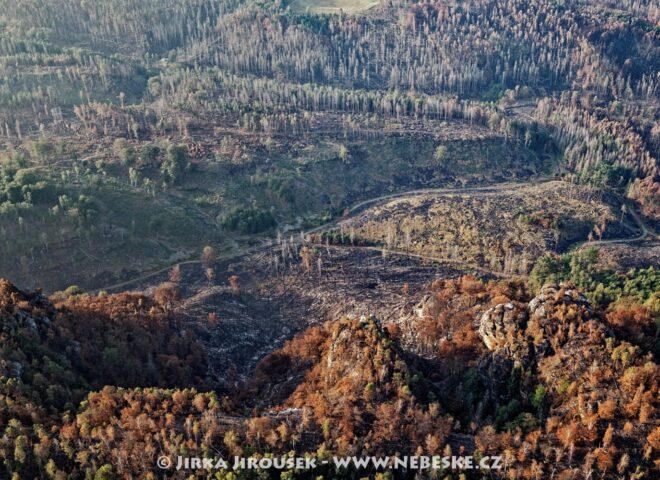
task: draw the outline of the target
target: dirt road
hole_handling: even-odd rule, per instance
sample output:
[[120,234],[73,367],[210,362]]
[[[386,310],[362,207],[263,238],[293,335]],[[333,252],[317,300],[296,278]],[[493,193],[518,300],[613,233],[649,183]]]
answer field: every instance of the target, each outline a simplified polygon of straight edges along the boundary
[[[426,195],[469,194],[484,195],[490,193],[506,191],[512,191],[557,180],[546,178],[540,178],[535,180],[521,183],[509,182],[485,186],[475,187],[418,189],[388,194],[357,202],[348,209],[348,215],[354,215],[364,209],[395,199]],[[504,273],[494,271],[487,268],[473,265],[456,259],[435,257],[397,250],[389,250],[378,247],[346,246],[342,248],[368,249],[382,251],[388,254],[404,256],[437,262],[459,264],[498,277],[505,277]],[[626,205],[641,231],[637,237],[631,238],[612,239],[584,242],[576,245],[574,249],[603,245],[637,242],[657,235],[649,229],[630,205]],[[113,291],[125,288],[163,274],[177,265],[187,265],[200,264],[201,260],[187,260],[170,265],[142,275],[133,279],[100,288],[89,293],[97,293],[101,291]],[[221,260],[227,260],[236,259],[268,249],[277,245],[277,239],[269,239],[257,246],[244,248],[234,253],[221,257]],[[311,234],[333,230],[350,217],[346,215],[335,219],[330,223],[304,231],[299,235],[295,237],[298,241]]]

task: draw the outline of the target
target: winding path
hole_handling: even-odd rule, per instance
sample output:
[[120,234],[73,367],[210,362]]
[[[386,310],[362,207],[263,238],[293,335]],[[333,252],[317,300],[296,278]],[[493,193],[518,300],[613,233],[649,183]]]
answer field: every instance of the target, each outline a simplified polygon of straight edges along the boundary
[[657,234],[649,229],[635,210],[630,205],[626,204],[627,210],[634,219],[641,231],[641,232],[638,236],[631,238],[610,239],[604,240],[582,242],[573,246],[573,250],[577,250],[591,246],[634,243],[641,241],[649,237],[655,238]]
[[[399,198],[405,198],[426,195],[463,194],[475,193],[482,194],[505,191],[511,191],[558,180],[546,177],[542,177],[531,181],[521,182],[508,182],[485,186],[474,187],[438,188],[417,189],[388,194],[357,202],[347,210],[348,214],[352,215],[369,207]],[[458,264],[470,269],[480,271],[500,278],[514,276],[525,277],[521,275],[512,275],[468,263],[458,259],[438,257],[397,250],[386,249],[381,247],[359,246],[332,246],[341,248],[371,250],[393,255],[404,256],[441,263],[449,263]],[[572,250],[594,246],[637,242],[650,237],[655,238],[656,234],[649,229],[631,206],[627,204],[628,210],[642,232],[636,237],[582,242],[575,245]],[[138,277],[90,291],[92,293],[121,289],[163,274],[167,272],[177,265],[190,265],[201,264],[201,260],[187,260],[177,262],[154,271],[146,273]],[[237,259],[277,246],[277,239],[267,239],[260,245],[245,248],[237,252],[221,257],[221,260]],[[350,217],[345,215],[335,219],[328,223],[302,232],[303,237],[316,233],[333,230]]]

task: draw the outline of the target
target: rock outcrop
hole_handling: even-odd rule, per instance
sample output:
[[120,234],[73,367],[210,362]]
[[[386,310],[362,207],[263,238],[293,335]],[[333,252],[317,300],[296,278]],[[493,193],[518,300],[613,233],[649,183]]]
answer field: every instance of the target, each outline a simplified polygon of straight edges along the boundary
[[[533,342],[538,352],[547,355],[565,343],[575,335],[581,325],[592,320],[593,311],[586,297],[576,289],[562,285],[548,284],[543,287],[535,298],[530,301],[528,306],[529,318],[527,329],[527,334]],[[603,328],[602,324],[598,323],[597,328]]]
[[555,284],[546,284],[527,306],[511,303],[499,304],[485,312],[481,317],[478,330],[480,336],[486,347],[492,351],[507,350],[510,354],[519,351],[521,345],[526,347],[530,342],[535,348],[537,353],[547,353],[553,348],[567,341],[581,324],[592,319],[593,312],[587,298],[578,290]]
[[478,331],[484,343],[489,350],[494,351],[504,347],[513,341],[518,334],[525,329],[527,318],[527,312],[521,307],[513,303],[508,303],[504,304],[500,304],[486,311],[481,318]]
[[[660,429],[657,425],[659,369],[651,353],[616,336],[593,309],[584,295],[569,285],[546,284],[527,305],[499,304],[481,315],[478,332],[484,344],[489,350],[479,361],[480,378],[486,389],[483,402],[493,415],[494,423],[504,430],[537,428],[537,441],[547,447],[572,448],[573,457],[591,461],[595,457],[604,478],[616,478],[604,474],[614,469],[615,461],[632,471],[645,465],[659,450]],[[572,468],[571,460],[557,459],[556,463],[567,469]],[[497,446],[490,436],[486,448],[500,449],[507,443]],[[552,430],[543,428],[544,423],[537,423],[537,419],[545,419],[545,425],[553,425]]]
[[[592,311],[588,301],[585,296],[576,290],[563,285],[547,284],[540,291],[527,305],[519,303],[503,303],[489,309],[480,318],[478,332],[484,344],[490,352],[480,360],[480,369],[484,383],[487,387],[490,399],[497,404],[513,394],[512,390],[525,389],[520,382],[520,371],[535,371],[538,363],[542,358],[552,355],[575,335],[581,324],[591,319]],[[599,324],[596,328],[604,328]]]

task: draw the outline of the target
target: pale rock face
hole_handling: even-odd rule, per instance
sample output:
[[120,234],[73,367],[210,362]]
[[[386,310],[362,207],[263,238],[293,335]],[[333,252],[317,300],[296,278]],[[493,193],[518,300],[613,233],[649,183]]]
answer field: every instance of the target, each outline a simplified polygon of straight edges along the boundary
[[553,353],[553,348],[570,340],[572,329],[590,317],[591,309],[586,298],[576,290],[561,285],[547,284],[540,291],[528,304],[510,303],[499,304],[486,311],[479,320],[478,333],[489,352],[482,357],[479,365],[483,382],[487,387],[489,398],[497,404],[508,399],[509,381],[514,370],[524,371]]
[[590,320],[593,316],[593,312],[588,300],[582,293],[564,284],[546,284],[541,289],[538,295],[528,304],[529,317],[527,334],[532,338],[538,354],[546,355],[570,341],[581,324]]
[[572,303],[580,306],[584,306],[590,309],[588,300],[582,293],[570,288],[564,290],[562,296],[558,297],[559,292],[563,286],[563,284],[558,285],[554,284],[546,284],[541,289],[538,295],[529,302],[528,309],[530,315],[543,316],[546,314],[546,305],[549,301],[553,304],[563,303],[568,304]]
[[506,346],[510,339],[514,338],[519,331],[524,328],[526,317],[525,311],[519,307],[511,303],[497,305],[490,309],[483,314],[480,321],[478,332],[487,348],[492,351],[497,350]]
[[437,301],[434,295],[425,295],[423,299],[415,305],[414,310],[415,313],[418,318],[423,319],[430,315],[437,307]]
[[[528,341],[533,339],[537,349],[537,353],[544,351],[546,346],[553,342],[562,342],[567,340],[567,334],[570,330],[570,323],[581,322],[590,319],[592,312],[588,300],[584,295],[575,289],[567,288],[563,285],[545,284],[537,295],[525,306],[515,305],[511,303],[500,304],[490,309],[483,314],[480,320],[478,332],[486,347],[493,352],[505,349],[510,353],[519,353],[520,348],[526,345]],[[570,310],[576,313],[572,316],[564,313]]]

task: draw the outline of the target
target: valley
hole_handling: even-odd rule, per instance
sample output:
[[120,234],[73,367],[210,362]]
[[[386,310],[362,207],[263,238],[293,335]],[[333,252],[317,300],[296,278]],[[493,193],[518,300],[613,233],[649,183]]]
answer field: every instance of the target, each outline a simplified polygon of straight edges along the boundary
[[[388,210],[402,202],[427,202],[430,198],[451,206],[455,198],[489,201],[502,197],[508,202],[522,205],[520,200],[511,201],[508,196],[517,196],[530,202],[532,212],[539,206],[534,203],[542,199],[549,211],[571,198],[581,201],[577,191],[567,196],[563,190],[577,187],[554,181],[538,181],[536,185],[508,183],[484,187],[415,190],[357,202],[336,221],[307,231],[278,236],[278,240],[266,240],[239,253],[222,254],[213,265],[213,279],[209,280],[204,260],[183,262],[127,282],[100,289],[101,292],[143,291],[152,296],[160,286],[171,284],[172,270],[178,268],[176,283],[179,299],[175,310],[190,321],[205,343],[216,381],[225,384],[230,371],[233,380],[250,378],[259,360],[299,333],[313,326],[338,318],[372,317],[385,324],[412,329],[404,344],[419,354],[413,325],[424,309],[424,293],[429,285],[449,279],[457,279],[467,275],[487,281],[517,278],[521,281],[528,279],[529,268],[521,271],[503,271],[475,258],[467,259],[457,255],[443,255],[436,251],[420,249],[401,244],[372,241],[361,234],[358,225],[367,219],[387,232],[389,217]],[[611,235],[631,235],[626,237],[584,241],[584,232],[574,239],[573,250],[607,248],[611,242],[619,242],[619,256],[608,255],[608,262],[602,268],[622,270],[648,265],[644,259],[613,261],[633,254],[644,228],[631,216],[625,224],[617,217]],[[610,208],[592,192],[584,192],[593,204],[594,212],[614,217],[621,208]],[[504,221],[496,226],[483,226],[479,229],[495,239],[510,228]],[[448,214],[433,214],[430,219],[438,218],[448,222]],[[533,240],[529,244],[542,245],[543,241]],[[582,215],[590,211],[582,207],[579,211]],[[646,242],[658,242],[651,236]],[[211,327],[205,324],[212,317]],[[544,254],[536,252],[534,259]]]
[[[409,1],[335,0],[0,0],[0,478],[15,480],[483,480],[646,480],[660,472],[660,237],[660,9],[649,0],[413,0]],[[429,469],[355,465],[334,468],[333,457],[498,459],[499,468],[487,471],[456,464]],[[201,461],[235,456],[264,461],[258,468],[232,468]],[[273,458],[318,462],[314,470],[267,466]]]

